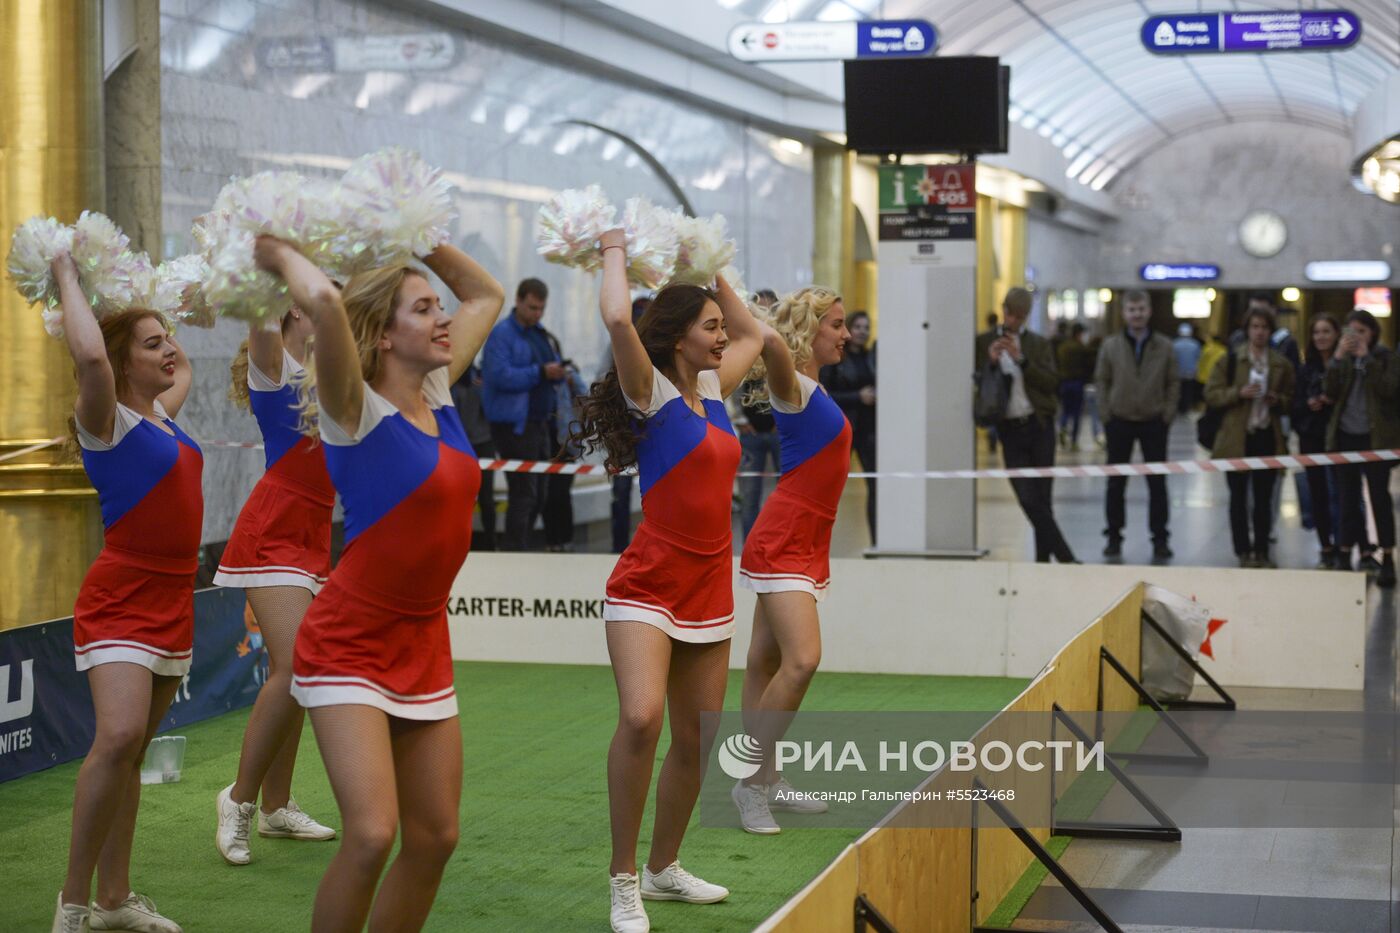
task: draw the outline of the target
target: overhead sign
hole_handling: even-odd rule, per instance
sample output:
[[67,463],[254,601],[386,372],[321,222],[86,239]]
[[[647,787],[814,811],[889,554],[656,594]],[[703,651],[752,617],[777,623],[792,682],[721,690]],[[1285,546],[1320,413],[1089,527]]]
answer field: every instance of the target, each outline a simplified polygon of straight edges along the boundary
[[1387,262],[1380,260],[1355,260],[1351,261],[1316,261],[1307,263],[1305,267],[1305,276],[1309,281],[1322,282],[1383,281],[1390,279],[1391,269]]
[[775,24],[757,23],[742,24],[729,31],[728,47],[732,56],[742,61],[766,62],[783,61],[840,60],[863,58],[918,57],[932,55],[937,43],[936,29],[929,22],[922,20],[869,20],[836,22],[805,21]]
[[879,165],[879,240],[975,240],[976,197],[974,164],[968,163],[933,165]]
[[1194,281],[1213,281],[1219,279],[1221,272],[1219,265],[1199,263],[1171,264],[1164,263],[1150,263],[1142,266],[1139,271],[1140,279],[1151,282]]
[[1142,43],[1151,52],[1162,54],[1180,54],[1226,52],[1331,51],[1355,45],[1361,34],[1361,20],[1356,14],[1345,10],[1292,10],[1288,11],[1267,11],[1176,14],[1150,17],[1144,23],[1141,30]]
[[321,36],[290,37],[266,40],[259,45],[258,56],[263,66],[270,69],[315,72],[414,71],[443,69],[453,64],[456,54],[456,42],[450,33],[420,33],[412,34],[328,38]]

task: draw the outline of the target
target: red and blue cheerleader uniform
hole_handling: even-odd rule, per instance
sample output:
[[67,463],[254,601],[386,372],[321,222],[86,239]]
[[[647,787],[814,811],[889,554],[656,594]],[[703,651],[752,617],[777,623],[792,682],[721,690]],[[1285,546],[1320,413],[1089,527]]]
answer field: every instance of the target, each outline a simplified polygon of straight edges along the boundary
[[824,598],[830,579],[829,561],[831,532],[849,469],[853,430],[843,412],[818,383],[800,372],[801,405],[795,407],[774,396],[771,401],[781,446],[780,457],[781,477],[746,539],[740,563],[740,585],[759,593],[794,591],[808,592],[819,601]]
[[731,638],[734,627],[732,572],[731,492],[740,457],[740,447],[725,410],[716,371],[703,371],[697,377],[697,393],[707,414],[702,416],[691,409],[676,387],[655,368],[650,403],[645,409],[628,398],[627,406],[643,413],[647,421],[636,448],[644,517],[630,546],[622,553],[606,586],[605,621],[639,621],[654,625],[681,642],[709,643]]
[[300,415],[294,379],[304,370],[284,349],[280,381],[274,382],[250,363],[247,371],[250,405],[264,441],[266,469],[241,511],[214,578],[215,585],[230,587],[300,586],[317,594],[329,575],[331,528],[335,491],[327,470],[323,445],[298,431]]
[[74,609],[75,665],[80,672],[104,663],[125,662],[145,666],[157,675],[182,676],[190,670],[193,640],[193,588],[201,536],[203,505],[201,482],[203,459],[199,446],[175,424],[157,400],[155,410],[172,435],[127,406],[117,403],[111,443],[104,442],[78,425],[77,431],[85,469],[98,494],[104,529],[104,547],[84,578]]
[[439,720],[457,715],[446,607],[451,585],[470,549],[470,516],[481,481],[481,469],[450,399],[447,369],[429,372],[422,389],[438,423],[439,437],[429,436],[413,425],[391,404],[366,384],[360,423],[351,435],[324,414],[319,424],[329,474],[343,502],[347,544],[337,565],[305,616],[295,641],[292,694],[302,706],[367,705],[404,719]]

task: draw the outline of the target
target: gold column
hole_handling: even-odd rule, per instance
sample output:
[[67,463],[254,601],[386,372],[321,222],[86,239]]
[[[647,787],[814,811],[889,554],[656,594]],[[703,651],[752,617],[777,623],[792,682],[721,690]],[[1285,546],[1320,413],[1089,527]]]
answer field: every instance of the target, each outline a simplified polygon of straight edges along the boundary
[[812,273],[814,283],[841,291],[845,277],[845,255],[848,250],[844,245],[851,232],[853,213],[849,197],[847,154],[843,147],[818,143],[813,147],[813,250]]
[[[104,203],[102,94],[102,4],[96,0],[0,0],[0,163],[0,232],[6,253],[13,229],[34,214],[52,215],[71,223],[83,208],[101,208]],[[101,542],[96,498],[79,466],[66,461],[59,449],[51,448],[0,463],[0,630],[70,614],[80,580]],[[45,334],[38,309],[27,307],[8,281],[0,285],[0,456],[64,433],[75,395],[72,364],[63,346]]]

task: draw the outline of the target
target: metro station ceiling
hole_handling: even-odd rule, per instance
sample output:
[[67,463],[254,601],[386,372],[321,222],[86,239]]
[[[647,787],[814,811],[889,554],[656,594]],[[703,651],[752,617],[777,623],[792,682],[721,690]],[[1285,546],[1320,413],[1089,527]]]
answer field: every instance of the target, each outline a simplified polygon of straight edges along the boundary
[[[1341,0],[1334,2],[1205,2],[1187,0],[715,0],[735,13],[769,22],[815,19],[920,18],[931,21],[939,33],[938,55],[995,55],[1012,68],[1011,119],[1051,140],[1069,158],[1069,175],[1098,190],[1150,151],[1178,137],[1217,125],[1263,121],[1305,127],[1350,137],[1351,118],[1361,100],[1400,66],[1400,3],[1395,0]],[[1138,32],[1145,18],[1169,13],[1298,9],[1348,9],[1364,23],[1359,43],[1339,52],[1222,53],[1173,56],[1152,55],[1142,46]]]

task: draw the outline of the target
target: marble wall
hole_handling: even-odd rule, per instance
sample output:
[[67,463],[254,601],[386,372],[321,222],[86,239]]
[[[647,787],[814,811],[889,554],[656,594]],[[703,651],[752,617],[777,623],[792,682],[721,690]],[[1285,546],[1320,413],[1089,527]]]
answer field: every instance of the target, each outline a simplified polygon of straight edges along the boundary
[[[1397,207],[1353,188],[1349,176],[1351,146],[1346,138],[1307,128],[1272,124],[1232,124],[1204,130],[1175,139],[1151,153],[1115,181],[1112,191],[1122,218],[1101,237],[1100,268],[1106,286],[1124,286],[1140,282],[1138,270],[1146,262],[1203,262],[1219,264],[1226,288],[1305,286],[1304,265],[1313,260],[1386,259],[1394,271],[1391,284],[1400,283],[1400,225]],[[1242,217],[1254,209],[1269,209],[1282,216],[1288,227],[1288,242],[1276,256],[1262,260],[1251,256],[1241,247],[1237,230]]]
[[[451,174],[461,215],[454,241],[482,261],[512,292],[520,277],[539,276],[552,289],[545,321],[589,378],[602,367],[606,346],[597,313],[595,277],[542,263],[533,251],[532,220],[539,203],[557,189],[599,182],[618,203],[634,193],[674,205],[667,186],[621,139],[566,121],[588,121],[640,143],[674,177],[697,213],[722,212],[739,242],[741,268],[750,287],[793,288],[811,279],[812,155],[766,132],[635,86],[576,70],[385,3],[350,0],[161,0],[162,248],[167,256],[190,250],[189,228],[230,175],[290,167],[308,174],[334,173],[364,152],[392,144],[410,146]],[[182,338],[196,365],[196,387],[181,422],[198,438],[256,441],[254,421],[226,401],[227,365],[244,333],[230,322],[209,331],[185,330]],[[206,454],[206,541],[223,541],[262,464],[260,452],[213,449]]]

